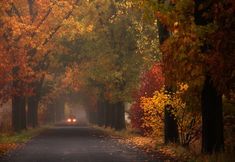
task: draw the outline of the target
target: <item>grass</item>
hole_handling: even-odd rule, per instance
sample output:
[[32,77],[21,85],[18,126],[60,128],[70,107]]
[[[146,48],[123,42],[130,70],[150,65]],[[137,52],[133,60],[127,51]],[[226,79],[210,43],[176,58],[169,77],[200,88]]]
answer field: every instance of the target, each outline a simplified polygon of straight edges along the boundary
[[8,133],[0,135],[0,144],[3,143],[24,143],[31,139],[33,137],[39,134],[46,129],[48,128],[46,127],[40,127],[42,128],[31,129],[25,130],[19,133]]
[[20,147],[25,143],[31,139],[47,129],[48,129],[48,126],[44,126],[44,127],[32,129],[28,129],[23,131],[19,133],[8,133],[0,134],[0,157],[6,154],[10,151],[16,149]]

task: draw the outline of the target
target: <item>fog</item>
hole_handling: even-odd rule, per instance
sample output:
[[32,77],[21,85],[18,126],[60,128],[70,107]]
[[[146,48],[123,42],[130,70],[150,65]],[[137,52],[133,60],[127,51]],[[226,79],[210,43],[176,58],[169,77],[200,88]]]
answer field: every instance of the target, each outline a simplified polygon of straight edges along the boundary
[[71,116],[75,116],[77,120],[78,124],[84,124],[84,125],[88,124],[88,120],[87,116],[86,109],[83,105],[79,104],[66,103],[65,106],[65,119],[69,118]]

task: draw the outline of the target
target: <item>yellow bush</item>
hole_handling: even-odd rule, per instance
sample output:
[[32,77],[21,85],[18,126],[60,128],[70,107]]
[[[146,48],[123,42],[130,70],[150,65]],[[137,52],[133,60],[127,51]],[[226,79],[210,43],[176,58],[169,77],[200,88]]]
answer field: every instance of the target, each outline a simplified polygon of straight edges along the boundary
[[186,145],[187,145],[198,137],[199,133],[200,133],[201,117],[197,112],[190,112],[187,108],[186,103],[183,101],[182,96],[187,90],[189,85],[185,84],[182,83],[178,85],[178,90],[174,93],[172,93],[168,92],[163,89],[160,90],[155,92],[153,97],[142,97],[141,100],[141,107],[144,111],[143,124],[142,126],[147,128],[151,127],[151,131],[147,132],[147,135],[156,136],[163,135],[164,119],[164,110],[166,105],[170,105],[174,108],[171,110],[177,121],[181,144]]

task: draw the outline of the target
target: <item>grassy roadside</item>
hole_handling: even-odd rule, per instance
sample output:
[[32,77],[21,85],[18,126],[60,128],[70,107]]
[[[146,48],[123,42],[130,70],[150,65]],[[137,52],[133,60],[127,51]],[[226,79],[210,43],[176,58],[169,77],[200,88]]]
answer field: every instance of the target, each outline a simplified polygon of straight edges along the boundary
[[219,154],[207,155],[202,155],[204,154],[194,152],[192,149],[183,147],[177,144],[166,144],[168,145],[163,144],[162,137],[157,137],[160,139],[155,139],[148,137],[144,137],[138,134],[134,133],[134,131],[129,129],[118,132],[117,132],[110,128],[99,127],[97,126],[92,126],[96,129],[102,130],[111,136],[118,139],[118,142],[124,144],[131,145],[132,147],[136,147],[141,149],[148,153],[152,154],[161,155],[164,157],[169,157],[170,161],[191,162],[234,162],[235,160],[235,154],[230,152],[227,152]]
[[34,137],[38,135],[42,132],[49,128],[49,126],[43,126],[43,127],[32,129],[28,129],[23,131],[19,133],[8,133],[0,134],[0,156],[2,156],[6,154],[10,151],[16,149],[20,147],[25,143]]

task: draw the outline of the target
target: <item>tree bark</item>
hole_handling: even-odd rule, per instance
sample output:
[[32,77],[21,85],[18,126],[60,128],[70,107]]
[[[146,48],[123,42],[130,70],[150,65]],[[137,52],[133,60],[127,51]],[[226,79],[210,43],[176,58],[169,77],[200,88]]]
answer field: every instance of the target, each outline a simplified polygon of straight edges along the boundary
[[125,107],[123,102],[117,102],[119,103],[115,103],[114,109],[115,111],[114,110],[115,115],[114,113],[115,116],[114,125],[115,130],[119,131],[124,129],[126,128],[125,121]]
[[105,107],[103,99],[101,97],[98,102],[97,109],[97,118],[98,116],[97,122],[98,126],[104,126],[105,124],[105,110],[104,105]]
[[28,110],[27,115],[27,119],[28,119],[27,121],[28,125],[34,128],[38,126],[38,108],[41,95],[41,91],[44,79],[44,77],[39,81],[37,81],[30,84],[31,88],[33,88],[34,92],[34,95],[29,97],[27,101]]
[[[170,109],[173,107],[167,106],[165,106],[164,115],[164,143],[174,143],[179,141],[179,136],[177,122],[174,118],[174,116],[171,112]],[[170,35],[170,34],[166,27],[162,23],[158,22],[158,26],[159,38],[159,43],[162,44]],[[168,89],[166,90],[171,91],[172,91],[173,87],[169,80],[171,79],[166,75],[165,76],[165,84]],[[164,64],[165,60],[163,57],[163,62]]]
[[[203,88],[201,95],[202,129],[202,152],[205,153],[211,154],[212,153],[219,152],[224,150],[224,144],[223,125],[223,121],[222,98],[222,94],[220,94],[213,83],[213,82],[209,73],[210,72],[206,72],[205,77]],[[195,24],[203,26],[213,22],[213,19],[209,16],[205,17],[204,15],[206,14],[210,14],[210,10],[211,10],[213,5],[213,1],[196,0],[195,3]],[[209,45],[208,44],[204,44],[201,48],[202,52],[206,53],[209,49]],[[203,8],[199,8],[202,6],[207,6]],[[207,68],[206,71],[208,71]]]
[[211,154],[211,153],[223,151],[224,149],[224,144],[223,125],[223,120],[222,99],[222,95],[218,93],[215,86],[214,86],[212,81],[209,76],[206,76],[205,82],[203,87],[201,99],[202,111],[202,152]]
[[105,110],[106,116],[105,127],[111,127],[112,117],[112,109],[111,105],[107,100],[106,103]]
[[111,128],[115,128],[116,115],[115,112],[115,104],[113,103],[111,104],[110,105],[110,109],[109,107],[110,111],[110,115],[111,123],[110,122]]
[[26,104],[25,97],[23,96],[13,96],[12,99],[12,125],[13,131],[18,132],[27,128],[26,123]]
[[174,116],[171,111],[172,107],[169,105],[165,107],[164,114],[164,140],[165,144],[173,142],[174,143],[179,142],[179,138],[178,127],[177,122]]
[[38,96],[32,96],[28,98],[28,108],[27,117],[27,121],[28,125],[34,128],[38,126],[38,107],[39,101],[37,97]]

